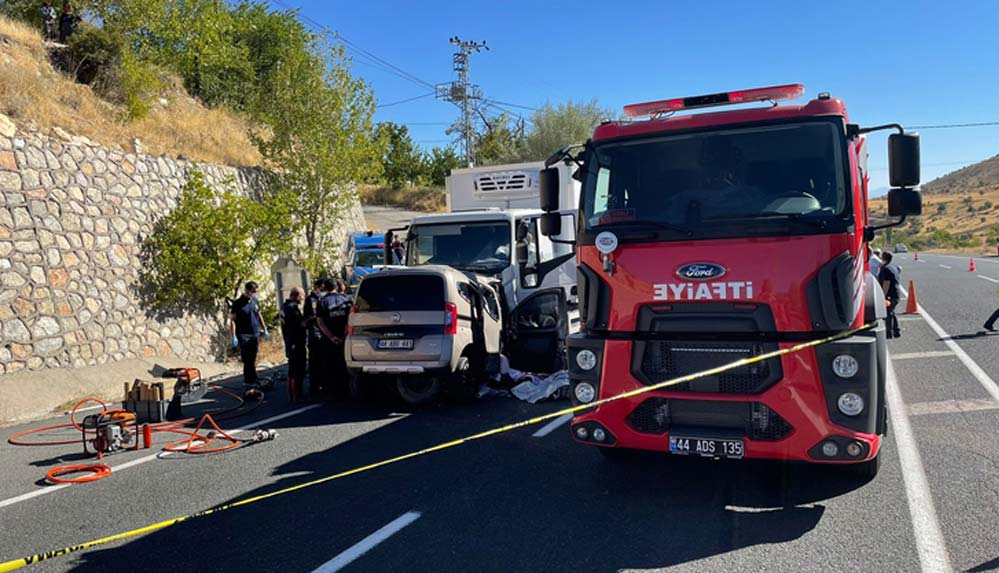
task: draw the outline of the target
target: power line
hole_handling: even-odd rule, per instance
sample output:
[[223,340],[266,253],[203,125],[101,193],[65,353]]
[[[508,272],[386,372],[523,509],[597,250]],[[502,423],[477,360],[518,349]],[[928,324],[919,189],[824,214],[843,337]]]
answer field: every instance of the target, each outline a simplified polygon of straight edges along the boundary
[[361,57],[371,61],[358,60],[360,63],[364,63],[382,71],[392,74],[426,88],[434,89],[434,85],[371,53],[348,39],[338,32],[332,31],[326,26],[303,14],[300,9],[294,8],[282,0],[269,0],[272,2],[290,11],[294,11],[301,19],[317,31],[343,44]]
[[949,124],[933,125],[913,126],[909,127],[909,129],[940,129],[963,128],[999,126],[999,121],[995,121],[991,122],[968,123],[962,124]]
[[435,95],[435,92],[429,92],[424,94],[396,101],[383,104],[378,104],[376,109],[380,109],[406,103],[428,97]]
[[490,100],[492,103],[510,107],[528,110],[531,111],[535,111],[538,109],[533,107],[517,104],[495,100]]

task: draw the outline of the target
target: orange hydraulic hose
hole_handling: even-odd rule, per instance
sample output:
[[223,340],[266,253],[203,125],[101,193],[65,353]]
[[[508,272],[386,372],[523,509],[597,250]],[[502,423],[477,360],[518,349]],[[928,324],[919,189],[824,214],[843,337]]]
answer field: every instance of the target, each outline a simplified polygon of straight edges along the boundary
[[[88,464],[84,465],[78,465],[58,466],[51,469],[47,472],[46,478],[50,483],[61,484],[68,484],[92,482],[106,477],[111,474],[111,468],[104,464]],[[66,474],[79,472],[91,472],[87,475],[74,478],[68,478],[60,477]]]

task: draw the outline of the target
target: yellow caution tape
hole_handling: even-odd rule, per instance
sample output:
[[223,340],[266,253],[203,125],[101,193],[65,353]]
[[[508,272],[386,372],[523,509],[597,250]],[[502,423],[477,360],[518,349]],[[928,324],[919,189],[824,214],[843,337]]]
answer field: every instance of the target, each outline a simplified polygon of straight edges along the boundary
[[79,544],[0,563],[0,573],[12,571],[32,564],[173,526],[196,518],[208,516],[321,484],[427,454],[556,418],[569,414],[573,414],[612,402],[629,398],[716,374],[765,360],[790,354],[846,338],[864,330],[874,327],[876,323],[869,323],[861,327],[824,338],[798,344],[792,347],[738,360],[728,364],[640,388],[589,403],[562,409],[557,411],[426,448],[265,494],[218,506],[192,514],[171,519]]

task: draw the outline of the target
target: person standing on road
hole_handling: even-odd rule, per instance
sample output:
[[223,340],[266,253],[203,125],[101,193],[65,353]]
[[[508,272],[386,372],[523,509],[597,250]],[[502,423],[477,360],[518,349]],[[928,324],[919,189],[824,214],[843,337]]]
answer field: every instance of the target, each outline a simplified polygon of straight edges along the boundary
[[303,310],[307,337],[308,360],[309,394],[312,399],[316,399],[323,394],[323,383],[324,377],[322,355],[320,348],[322,341],[322,334],[318,326],[317,313],[319,302],[326,294],[324,289],[325,279],[319,278],[314,281],[312,290],[306,298]]
[[879,275],[882,264],[882,258],[881,260],[882,251],[879,249],[874,249],[869,259],[870,273],[876,277],[880,276]]
[[[991,315],[984,325],[984,328],[988,331],[992,332],[996,332],[995,324],[998,319],[999,321],[999,308],[997,308]],[[999,293],[999,288],[998,286],[996,292]]]
[[344,339],[346,327],[347,305],[348,298],[339,292],[339,287],[335,281],[327,279],[324,284],[326,294],[319,302],[317,309],[317,324],[322,334],[322,341],[320,345],[324,371],[323,384],[329,394],[335,397],[343,396],[346,386],[346,367],[344,353]]
[[301,396],[306,367],[306,334],[305,321],[301,306],[305,296],[304,290],[299,287],[294,287],[289,294],[288,299],[282,304],[281,315],[282,334],[285,346],[285,353],[288,360],[288,383],[289,397],[292,402],[297,402]]
[[892,263],[892,254],[886,250],[882,254],[882,265],[878,277],[879,282],[882,286],[886,297],[889,301],[888,314],[886,318],[887,338],[896,338],[900,336],[900,330],[897,317],[895,313],[900,297],[899,285],[900,277],[900,272],[897,266]]
[[259,385],[256,372],[256,362],[259,346],[259,338],[261,333],[265,339],[269,341],[269,333],[265,325],[256,296],[258,288],[257,283],[250,281],[245,284],[245,289],[242,295],[233,303],[230,314],[231,324],[231,343],[234,348],[238,347],[243,365],[243,381],[244,387],[255,387]]

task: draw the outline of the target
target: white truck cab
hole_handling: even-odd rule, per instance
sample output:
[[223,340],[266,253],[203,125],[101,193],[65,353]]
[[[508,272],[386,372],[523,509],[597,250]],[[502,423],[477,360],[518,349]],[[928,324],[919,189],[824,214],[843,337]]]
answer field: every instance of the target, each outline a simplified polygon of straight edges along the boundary
[[[575,224],[564,224],[562,234],[549,237],[540,232],[539,223],[543,212],[538,208],[540,194],[539,177],[544,161],[452,170],[446,179],[448,213],[416,217],[405,230],[406,266],[441,264],[495,278],[494,289],[501,294],[505,328],[505,351],[515,369],[541,372],[562,369],[564,336],[579,329],[574,250]],[[571,178],[572,166],[560,163],[562,188],[561,205],[578,206],[579,183]],[[569,208],[564,215],[574,217],[574,209]]]

